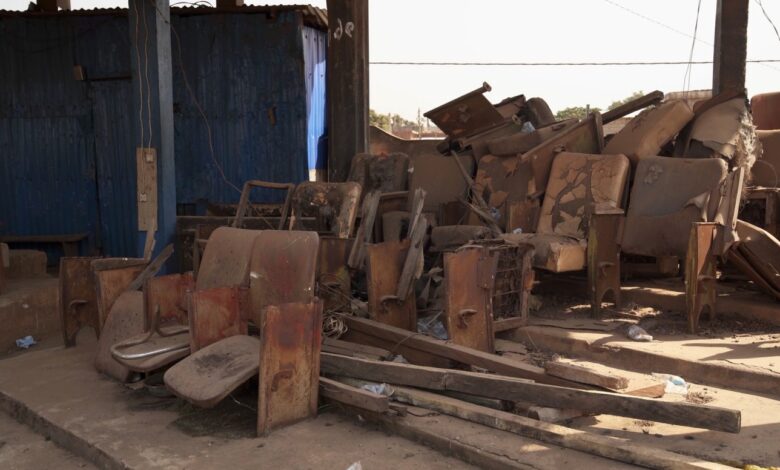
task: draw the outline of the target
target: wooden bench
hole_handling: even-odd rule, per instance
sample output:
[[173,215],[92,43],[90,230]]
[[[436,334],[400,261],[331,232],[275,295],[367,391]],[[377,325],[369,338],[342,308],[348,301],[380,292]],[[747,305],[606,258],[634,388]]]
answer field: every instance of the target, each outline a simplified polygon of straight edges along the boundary
[[57,243],[61,244],[64,256],[69,257],[79,256],[79,243],[87,238],[89,234],[87,231],[83,233],[48,235],[0,235],[0,242],[9,244],[14,243]]

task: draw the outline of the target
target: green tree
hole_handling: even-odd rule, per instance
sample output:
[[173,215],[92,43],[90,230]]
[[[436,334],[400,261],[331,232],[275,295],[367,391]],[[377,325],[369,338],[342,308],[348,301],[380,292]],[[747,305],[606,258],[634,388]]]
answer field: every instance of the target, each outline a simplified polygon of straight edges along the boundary
[[635,92],[631,95],[625,99],[619,100],[613,102],[609,105],[608,110],[612,110],[628,102],[643,96],[646,94],[641,90]]
[[[568,107],[558,111],[555,116],[556,120],[563,120],[575,118],[576,119],[582,119],[586,117],[587,107],[575,106],[573,107]],[[601,109],[596,107],[591,107],[590,110],[592,112],[601,112]]]
[[374,109],[369,109],[369,124],[380,128],[386,131],[391,131],[391,123],[390,118],[386,115],[377,113]]

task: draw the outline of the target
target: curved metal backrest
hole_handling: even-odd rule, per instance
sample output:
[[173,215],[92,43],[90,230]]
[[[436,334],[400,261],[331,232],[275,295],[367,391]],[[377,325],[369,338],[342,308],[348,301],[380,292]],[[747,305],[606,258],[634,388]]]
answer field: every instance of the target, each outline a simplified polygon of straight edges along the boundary
[[205,249],[200,266],[195,286],[196,290],[201,290],[221,287],[248,286],[249,264],[255,240],[264,231],[242,229],[227,227],[220,227],[211,234]]
[[[329,232],[340,238],[349,238],[352,233],[362,190],[360,184],[355,182],[337,183],[309,182],[302,182],[295,189],[292,199],[292,209],[289,228],[293,230],[312,229],[322,232]],[[305,218],[312,219],[304,222]]]
[[319,237],[316,232],[296,231],[263,231],[256,237],[251,256],[250,273],[250,292],[252,313],[257,316],[265,306],[297,302],[309,302],[314,296],[315,275],[319,248]]

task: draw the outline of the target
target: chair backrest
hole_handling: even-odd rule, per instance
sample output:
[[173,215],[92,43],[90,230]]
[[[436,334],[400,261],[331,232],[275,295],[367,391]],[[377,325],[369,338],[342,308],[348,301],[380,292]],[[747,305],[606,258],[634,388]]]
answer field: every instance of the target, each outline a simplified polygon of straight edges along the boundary
[[769,130],[780,129],[780,92],[775,92],[771,93],[759,94],[751,97],[751,109],[753,117],[753,122],[758,130]]
[[388,154],[378,154],[362,153],[355,155],[352,161],[348,181],[359,183],[363,189],[363,193],[367,194],[372,191],[391,192],[404,191],[408,190],[410,158],[406,154],[397,152]]
[[689,159],[653,156],[642,159],[638,164],[630,196],[621,250],[626,253],[649,256],[678,256],[682,259],[686,254],[691,223],[696,222],[712,221],[720,201],[720,187],[728,172],[726,162],[716,158]]
[[[355,182],[335,183],[313,182],[302,182],[295,189],[292,199],[292,207],[289,230],[315,230],[319,232],[328,232],[340,238],[350,238],[360,202],[361,192],[361,185]],[[308,217],[312,221],[304,221]]]
[[538,234],[553,234],[580,239],[586,238],[590,216],[596,208],[620,208],[628,177],[630,165],[628,158],[623,155],[595,155],[563,152],[557,155],[553,161],[537,228]]
[[203,290],[221,287],[248,286],[249,278],[249,264],[255,238],[264,231],[242,229],[227,227],[219,227],[210,236],[202,257],[195,286],[196,290]]
[[654,107],[648,108],[635,117],[607,143],[604,149],[604,154],[622,154],[628,156],[634,168],[641,158],[658,155],[661,147],[670,141],[689,122],[693,119],[694,114],[687,102],[680,100],[671,100]]

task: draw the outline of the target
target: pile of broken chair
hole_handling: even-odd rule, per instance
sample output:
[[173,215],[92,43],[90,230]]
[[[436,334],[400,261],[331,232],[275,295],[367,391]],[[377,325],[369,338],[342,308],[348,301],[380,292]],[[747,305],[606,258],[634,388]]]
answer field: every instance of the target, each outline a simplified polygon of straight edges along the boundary
[[[744,96],[718,96],[692,109],[683,101],[664,101],[658,91],[603,115],[594,113],[581,120],[556,122],[542,99],[517,96],[492,106],[484,97],[487,85],[427,113],[449,136],[445,141],[401,141],[372,128],[372,152],[354,158],[349,182],[283,184],[248,181],[231,225],[197,230],[193,256],[195,272],[154,276],[170,249],[150,263],[146,260],[63,259],[61,268],[63,321],[67,345],[82,324],[91,324],[99,334],[97,369],[123,382],[134,374],[164,373],[164,384],[173,394],[199,407],[213,407],[245,383],[257,381],[258,434],[316,415],[318,400],[328,401],[380,424],[403,419],[408,407],[420,407],[601,456],[651,467],[713,467],[710,462],[537,421],[506,410],[506,404],[610,414],[728,432],[740,432],[740,411],[709,406],[658,400],[576,381],[520,360],[495,354],[494,319],[520,327],[526,320],[534,268],[560,272],[588,269],[596,310],[605,291],[619,295],[620,253],[693,260],[693,299],[709,289],[716,258],[731,260],[731,253],[748,244],[735,215],[751,159],[739,137],[746,114]],[[252,187],[288,191],[269,230],[243,229]],[[728,114],[734,106],[739,123],[736,132],[701,130],[714,110]],[[604,143],[602,123],[649,106],[608,142]],[[73,279],[90,279],[83,286]]]

